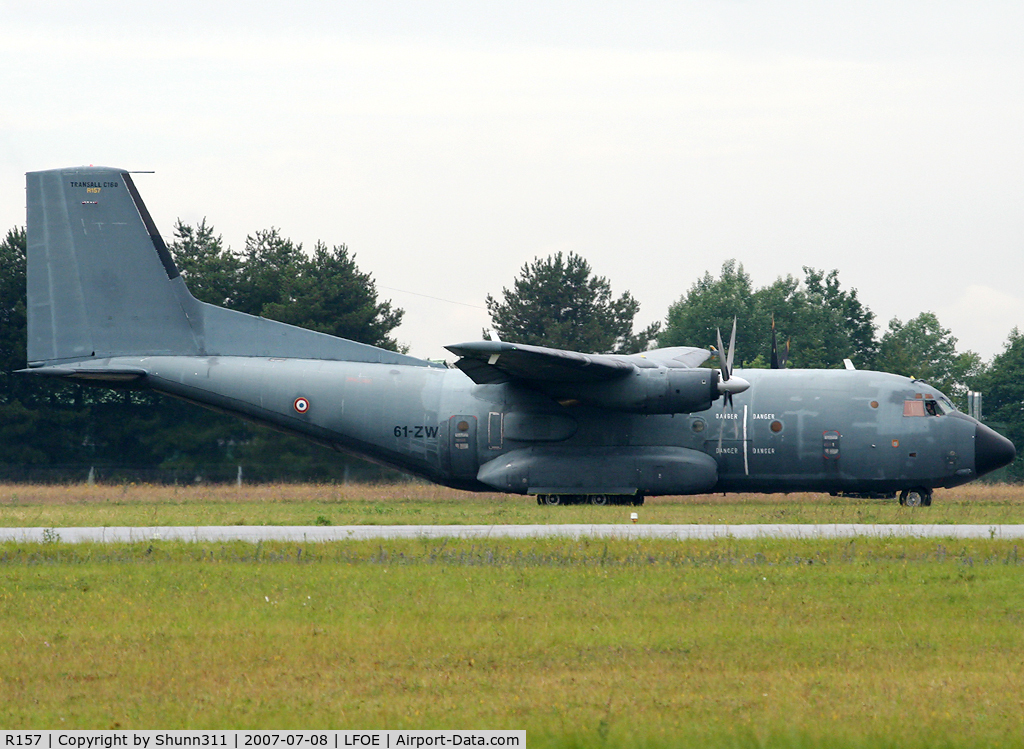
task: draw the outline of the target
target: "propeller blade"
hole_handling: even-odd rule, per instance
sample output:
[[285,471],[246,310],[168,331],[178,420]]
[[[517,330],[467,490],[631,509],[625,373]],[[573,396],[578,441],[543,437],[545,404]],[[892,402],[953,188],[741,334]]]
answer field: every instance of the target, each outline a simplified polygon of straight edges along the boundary
[[775,322],[773,314],[772,319],[771,348],[771,358],[770,367],[773,369],[785,369],[790,350],[791,339],[787,339],[784,350],[780,352],[778,351]]
[[730,341],[727,357],[727,363],[729,372],[731,377],[733,367],[733,363],[735,351],[735,346],[737,326],[737,319],[735,316],[734,319]]
[[716,388],[723,397],[724,406],[731,409],[733,405],[733,395],[747,390],[751,386],[748,381],[732,374],[734,357],[737,326],[737,320],[734,316],[733,326],[728,350],[723,346],[720,327],[717,331],[718,350],[716,352],[720,365],[720,378]]
[[771,346],[770,369],[778,369],[782,368],[778,354],[776,332],[774,316],[772,316],[771,333]]
[[722,342],[721,331],[717,328],[717,339],[718,345],[717,356],[719,360],[720,368],[722,375],[722,381],[729,381],[729,368],[725,356],[725,348]]
[[717,385],[718,391],[723,397],[724,406],[731,409],[733,405],[733,394],[746,391],[750,385],[748,381],[732,374],[734,357],[737,326],[737,320],[735,316],[728,349],[723,346],[720,327],[716,332],[717,336],[718,349],[716,353],[720,364],[720,379]]

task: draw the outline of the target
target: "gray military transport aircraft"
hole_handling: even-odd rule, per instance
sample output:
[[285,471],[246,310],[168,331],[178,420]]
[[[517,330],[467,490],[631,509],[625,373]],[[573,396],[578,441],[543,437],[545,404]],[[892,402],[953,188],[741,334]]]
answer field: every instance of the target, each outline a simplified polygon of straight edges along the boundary
[[874,371],[778,369],[731,371],[735,333],[718,369],[702,367],[711,352],[693,348],[666,348],[633,355],[594,355],[498,341],[469,342],[447,347],[459,357],[454,368],[199,302],[190,294],[128,172],[113,168],[79,167],[27,174],[28,300],[28,368],[22,372],[109,387],[144,388],[284,430],[454,488],[533,495],[539,503],[642,503],[644,496],[728,492],[821,492],[896,496],[906,505],[929,505],[933,488],[959,486],[1014,460],[1014,444],[956,409],[946,396],[922,381]]

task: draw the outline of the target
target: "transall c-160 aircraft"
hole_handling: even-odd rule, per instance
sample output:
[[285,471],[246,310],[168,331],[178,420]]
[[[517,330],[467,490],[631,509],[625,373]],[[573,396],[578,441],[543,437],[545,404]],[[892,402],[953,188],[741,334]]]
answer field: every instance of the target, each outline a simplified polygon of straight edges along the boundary
[[633,355],[595,355],[499,341],[476,341],[446,347],[459,357],[455,368],[199,302],[190,294],[127,171],[83,166],[27,174],[28,300],[28,368],[21,372],[109,387],[144,388],[281,429],[454,488],[531,495],[544,505],[574,502],[642,504],[644,496],[729,492],[821,492],[896,496],[907,505],[930,505],[933,488],[959,486],[1014,460],[1014,444],[953,407],[948,398],[926,383],[891,374],[856,370],[731,370],[736,326],[726,356],[719,335],[720,369],[701,367],[711,352],[697,348],[666,348]]

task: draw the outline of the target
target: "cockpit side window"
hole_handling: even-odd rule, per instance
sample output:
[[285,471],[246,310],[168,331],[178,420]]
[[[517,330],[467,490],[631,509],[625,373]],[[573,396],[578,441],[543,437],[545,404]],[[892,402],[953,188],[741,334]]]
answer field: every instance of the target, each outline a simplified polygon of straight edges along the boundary
[[926,415],[925,408],[924,400],[905,400],[903,413],[904,417],[923,417]]
[[916,407],[905,407],[904,416],[913,416],[928,415],[939,416],[958,412],[957,408],[945,394],[932,389],[930,385],[922,380],[915,379],[913,383],[921,387],[921,391],[913,393],[913,398],[919,401],[924,400],[926,410],[924,414],[919,413]]
[[933,398],[928,398],[924,399],[905,400],[903,416],[908,417],[941,416],[953,410],[950,404]]

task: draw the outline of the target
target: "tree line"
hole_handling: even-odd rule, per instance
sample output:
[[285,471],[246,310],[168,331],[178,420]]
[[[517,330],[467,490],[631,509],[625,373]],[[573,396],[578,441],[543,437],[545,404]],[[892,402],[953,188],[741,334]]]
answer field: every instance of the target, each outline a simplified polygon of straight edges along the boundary
[[[26,236],[24,228],[14,228],[0,241],[0,479],[56,480],[82,478],[91,468],[107,480],[194,478],[234,479],[240,465],[247,480],[297,480],[340,481],[347,478],[377,480],[397,477],[396,473],[294,437],[189,404],[143,391],[99,389],[76,383],[50,382],[13,372],[26,366]],[[378,298],[373,278],[359,269],[347,246],[318,243],[309,254],[273,227],[250,235],[240,253],[225,247],[221,238],[204,219],[195,226],[176,221],[170,250],[193,295],[206,302],[394,350],[400,348],[392,333],[402,320],[403,311]]]
[[[986,413],[1019,447],[1024,447],[1024,334],[1014,328],[1002,353],[986,364],[977,353],[957,350],[957,340],[930,311],[904,322],[894,317],[882,331],[873,312],[860,300],[856,289],[843,288],[837,272],[804,267],[800,278],[789,274],[757,289],[740,262],[726,261],[717,277],[706,272],[671,305],[664,321],[633,331],[640,303],[627,291],[616,297],[607,278],[596,274],[582,255],[558,253],[524,264],[511,286],[485,298],[493,329],[504,340],[589,352],[633,353],[657,346],[710,346],[718,329],[729,330],[735,316],[738,329],[738,361],[744,368],[769,366],[773,326],[781,349],[788,350],[788,367],[840,369],[848,358],[859,368],[886,371],[927,380],[963,406],[969,389],[984,392]],[[142,391],[109,391],[72,383],[53,383],[12,373],[25,366],[25,230],[15,227],[0,243],[0,476],[17,477],[31,471],[80,471],[85,465],[111,470],[120,466],[176,472],[184,478],[196,473],[231,478],[236,465],[251,479],[340,480],[345,477],[381,479],[389,476],[381,469],[293,437]],[[317,242],[310,253],[272,227],[248,236],[242,251],[231,250],[205,219],[194,225],[176,222],[169,248],[192,294],[202,301],[393,350],[401,349],[393,334],[404,312],[378,297],[372,276],[360,270],[347,247]],[[1010,475],[1024,479],[1024,464],[1013,465]]]
[[[958,339],[928,310],[907,321],[893,317],[881,331],[874,313],[860,300],[856,289],[843,288],[837,271],[802,267],[802,276],[787,275],[757,289],[740,262],[726,260],[717,277],[707,272],[670,306],[665,321],[633,334],[633,319],[639,308],[629,291],[614,300],[608,278],[594,275],[588,263],[579,255],[558,253],[523,265],[512,286],[503,288],[500,300],[488,295],[487,304],[494,328],[502,339],[587,352],[633,353],[655,345],[712,347],[719,329],[725,334],[737,323],[737,367],[754,368],[770,366],[773,328],[779,350],[788,350],[788,368],[843,368],[847,358],[858,368],[885,371],[925,380],[952,398],[965,411],[969,391],[982,392],[986,420],[1013,440],[1020,456],[1007,473],[1013,480],[1024,480],[1024,335],[1014,327],[1002,352],[986,363],[977,352],[958,350]],[[708,365],[718,366],[713,356]]]

